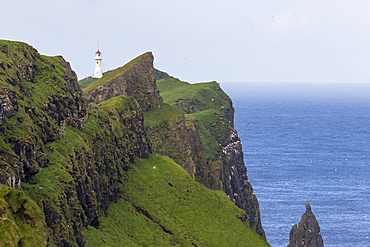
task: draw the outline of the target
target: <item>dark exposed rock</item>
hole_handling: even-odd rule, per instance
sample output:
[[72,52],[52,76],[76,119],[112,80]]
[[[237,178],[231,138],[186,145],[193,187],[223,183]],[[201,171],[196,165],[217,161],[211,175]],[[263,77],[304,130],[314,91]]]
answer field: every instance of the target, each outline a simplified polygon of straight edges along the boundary
[[248,180],[247,174],[247,170],[244,164],[244,158],[242,148],[242,144],[238,135],[235,129],[231,131],[231,132],[227,140],[227,145],[222,148],[227,157],[227,163],[225,167],[229,172],[225,174],[229,176],[222,179],[223,183],[223,189],[225,192],[237,206],[245,210],[247,214],[250,227],[262,237],[266,239],[265,233],[262,227],[260,215],[259,204],[257,198],[253,192],[253,188],[251,184]]
[[7,88],[2,91],[2,93],[0,90],[0,124],[1,126],[4,117],[10,118],[14,115],[14,111],[17,111],[18,109],[18,103],[16,97],[16,93]]
[[288,247],[324,247],[323,240],[321,234],[319,225],[311,209],[310,205],[307,200],[305,203],[306,208],[306,212],[302,216],[302,218],[297,227],[296,223],[292,228],[290,234],[290,238]]
[[[94,132],[87,130],[86,134],[90,135],[92,140],[74,146],[74,151],[66,156],[65,168],[60,170],[60,173],[68,172],[72,179],[68,182],[59,181],[57,174],[54,183],[63,183],[61,191],[55,192],[58,200],[51,200],[45,197],[38,203],[44,212],[47,225],[51,230],[51,236],[56,246],[69,246],[76,243],[80,246],[86,246],[83,230],[88,226],[99,227],[99,216],[106,211],[110,203],[116,202],[120,194],[118,184],[122,183],[124,166],[135,161],[135,157],[147,158],[149,154],[149,147],[146,142],[143,124],[143,115],[140,107],[133,98],[123,100],[116,99],[114,104],[117,108],[116,113],[108,114],[111,119],[96,116],[93,109],[89,110],[90,118],[100,123],[101,130]],[[49,149],[50,153],[61,152],[59,144],[53,142]],[[100,108],[105,106],[99,105],[94,108]],[[101,111],[107,115],[106,109]],[[58,142],[64,142],[62,137]]]
[[155,69],[155,74],[156,80],[159,80],[164,79],[171,78],[171,76],[165,72],[161,71],[157,69]]
[[125,66],[129,66],[130,67],[107,81],[104,76],[96,82],[98,85],[101,81],[105,82],[91,89],[87,88],[88,91],[84,91],[84,95],[88,102],[97,104],[120,95],[125,95],[134,97],[142,108],[144,112],[154,108],[158,108],[163,101],[157,89],[155,74],[155,70],[153,66],[154,57],[150,51],[137,58],[137,60]]
[[195,176],[201,183],[200,178],[203,176],[201,175],[209,172],[204,170],[208,169],[207,168],[207,162],[205,158],[205,152],[203,146],[203,145],[199,132],[199,128],[196,120],[194,119],[187,119],[185,121],[187,133],[188,138],[190,147],[190,155],[195,165]]

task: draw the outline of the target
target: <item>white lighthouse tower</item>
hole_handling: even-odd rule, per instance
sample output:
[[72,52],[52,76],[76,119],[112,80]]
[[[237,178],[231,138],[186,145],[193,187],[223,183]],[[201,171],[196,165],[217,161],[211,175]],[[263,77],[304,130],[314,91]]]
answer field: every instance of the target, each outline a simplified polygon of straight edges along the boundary
[[96,66],[94,72],[93,78],[101,78],[102,76],[101,60],[102,60],[101,56],[101,52],[99,50],[98,48],[98,50],[95,54],[97,55],[95,56]]

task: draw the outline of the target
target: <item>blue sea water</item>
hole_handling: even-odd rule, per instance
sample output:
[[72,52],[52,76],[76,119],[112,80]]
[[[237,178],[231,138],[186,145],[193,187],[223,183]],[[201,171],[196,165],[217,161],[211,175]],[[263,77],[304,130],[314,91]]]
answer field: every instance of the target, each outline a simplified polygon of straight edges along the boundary
[[262,222],[268,241],[272,246],[288,246],[289,233],[293,224],[298,223],[305,210],[305,201],[309,201],[321,229],[325,247],[344,246],[370,246],[370,106],[370,84],[318,83],[295,84],[291,83],[222,83],[221,85],[233,101],[235,109],[235,126],[242,141],[245,161],[249,179],[259,200]]

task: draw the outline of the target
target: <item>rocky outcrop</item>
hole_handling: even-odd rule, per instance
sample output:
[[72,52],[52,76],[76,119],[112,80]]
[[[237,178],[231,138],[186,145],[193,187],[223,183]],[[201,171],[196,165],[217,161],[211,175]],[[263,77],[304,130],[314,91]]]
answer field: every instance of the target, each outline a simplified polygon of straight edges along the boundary
[[298,225],[296,223],[292,228],[290,234],[289,243],[288,247],[324,247],[323,240],[321,234],[319,225],[311,209],[310,205],[307,200],[305,203],[306,208],[306,212],[302,216],[302,218]]
[[91,107],[88,112],[88,119],[85,123],[85,133],[75,128],[70,128],[59,138],[43,146],[48,163],[33,178],[29,183],[22,183],[23,188],[28,195],[36,201],[44,214],[46,225],[50,231],[49,242],[59,246],[69,246],[74,245],[85,246],[84,229],[89,226],[97,227],[99,223],[99,216],[105,212],[109,204],[117,201],[120,194],[119,188],[124,181],[124,171],[128,169],[130,163],[134,163],[137,157],[148,158],[150,148],[146,140],[143,125],[143,115],[140,107],[133,98],[121,96],[107,101],[97,106]]
[[84,95],[88,102],[97,104],[105,101],[111,98],[121,95],[125,95],[134,97],[142,108],[144,112],[154,108],[158,108],[163,101],[157,89],[155,74],[155,70],[153,66],[154,57],[150,51],[133,60],[124,66],[109,73],[98,80],[84,91]]

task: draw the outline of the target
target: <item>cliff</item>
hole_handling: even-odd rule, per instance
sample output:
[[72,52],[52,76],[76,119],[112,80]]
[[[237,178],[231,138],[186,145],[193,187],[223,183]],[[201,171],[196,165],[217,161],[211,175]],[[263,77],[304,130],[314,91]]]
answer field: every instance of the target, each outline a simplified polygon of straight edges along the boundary
[[[196,179],[206,185],[208,188],[216,190],[223,190],[238,207],[244,209],[247,213],[251,229],[255,230],[261,237],[266,238],[261,222],[258,200],[254,194],[252,186],[248,180],[246,167],[245,168],[241,142],[233,125],[234,117],[234,110],[231,100],[222,90],[216,82],[192,84],[187,83],[174,78],[168,78],[157,81],[157,84],[165,103],[166,103],[184,112],[186,119],[190,120],[196,123],[201,139],[197,139],[194,134],[191,139],[194,147],[190,149],[197,153],[195,160],[195,175]],[[170,142],[167,138],[163,138],[161,142]]]
[[1,160],[0,173],[0,181],[3,185],[12,180],[11,186],[23,189],[39,206],[44,213],[46,224],[49,230],[49,243],[61,246],[67,246],[74,243],[83,246],[85,242],[83,229],[89,225],[99,225],[98,218],[107,208],[110,203],[116,201],[119,194],[118,185],[123,174],[123,168],[137,157],[148,157],[149,147],[146,141],[141,108],[134,98],[118,97],[88,109],[74,73],[62,57],[47,57],[38,54],[36,50],[24,43],[2,41],[0,45],[1,49],[1,87],[0,96],[2,103],[0,147]]
[[[29,45],[18,42],[0,41],[0,183],[8,186],[0,186],[0,214],[3,222],[5,216],[13,227],[6,228],[7,235],[1,238],[8,245],[19,243],[23,244],[57,246],[115,245],[120,246],[127,244],[132,246],[149,245],[159,242],[166,246],[175,245],[188,246],[217,245],[223,243],[230,243],[255,246],[269,246],[265,241],[249,229],[249,215],[234,206],[223,193],[212,191],[194,180],[188,173],[195,177],[202,161],[206,167],[205,154],[200,136],[201,128],[197,121],[185,118],[183,112],[163,103],[155,84],[155,76],[152,53],[146,53],[122,67],[106,74],[89,86],[85,93],[87,100],[83,97],[74,72],[62,57],[49,57],[41,55]],[[174,134],[167,139],[182,140],[174,149],[165,142],[161,143],[157,131]],[[187,172],[168,158],[151,155],[152,150],[162,150],[180,161]],[[165,114],[163,120],[149,115],[157,110]],[[153,137],[147,134],[153,126]],[[121,217],[114,213],[115,207]]]
[[152,147],[154,152],[163,155],[168,156],[171,158],[190,174],[191,177],[195,178],[196,174],[196,169],[206,164],[202,142],[199,134],[197,122],[190,119],[186,119],[183,113],[175,108],[163,103],[160,108],[149,111],[144,114],[144,125],[151,142]]
[[[56,139],[60,126],[66,120],[78,119],[84,115],[84,101],[78,84],[76,75],[71,69],[68,63],[61,57],[48,57],[40,55],[35,49],[24,43],[0,41],[0,122],[1,164],[9,164],[0,166],[0,183],[4,184],[8,177],[15,176],[15,180],[29,181],[33,175],[39,172],[41,168],[46,166],[48,160],[45,154],[45,144]],[[83,128],[77,121],[77,127]]]
[[289,243],[288,247],[324,247],[323,242],[321,234],[319,225],[311,209],[310,205],[307,200],[305,204],[306,208],[306,212],[302,216],[302,218],[297,227],[296,223],[292,228],[290,234]]
[[101,78],[84,89],[84,96],[88,102],[98,104],[116,96],[125,95],[134,97],[142,108],[144,112],[154,108],[158,108],[162,102],[162,99],[157,89],[155,74],[155,70],[153,66],[153,62],[154,58],[151,52],[147,52],[131,61],[118,69],[108,72]]

